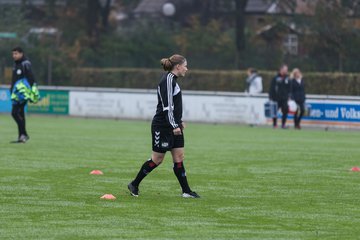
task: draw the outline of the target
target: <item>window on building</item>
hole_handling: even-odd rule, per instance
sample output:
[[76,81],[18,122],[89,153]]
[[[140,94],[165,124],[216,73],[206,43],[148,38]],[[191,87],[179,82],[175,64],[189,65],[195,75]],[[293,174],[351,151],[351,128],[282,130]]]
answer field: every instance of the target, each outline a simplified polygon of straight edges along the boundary
[[289,54],[293,55],[297,55],[298,53],[298,36],[295,34],[289,34],[285,36],[283,44],[284,50]]

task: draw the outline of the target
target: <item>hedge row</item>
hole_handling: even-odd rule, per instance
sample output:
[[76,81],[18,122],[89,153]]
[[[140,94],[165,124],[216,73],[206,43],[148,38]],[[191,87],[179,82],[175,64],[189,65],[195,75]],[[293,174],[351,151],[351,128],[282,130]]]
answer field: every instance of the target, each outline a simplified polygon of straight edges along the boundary
[[[160,77],[163,72],[161,69],[131,69],[127,68],[105,69],[86,69],[82,68],[73,70],[72,78],[69,85],[76,86],[99,87],[130,88],[139,88],[152,89],[156,88],[158,82]],[[245,88],[246,71],[226,71],[190,70],[185,78],[180,80],[182,89],[187,90],[222,91],[243,92]],[[304,73],[304,80],[306,84],[306,93],[311,94],[336,95],[360,95],[360,74],[338,73]],[[276,72],[261,71],[260,74],[263,78],[264,92],[268,92],[270,81]]]

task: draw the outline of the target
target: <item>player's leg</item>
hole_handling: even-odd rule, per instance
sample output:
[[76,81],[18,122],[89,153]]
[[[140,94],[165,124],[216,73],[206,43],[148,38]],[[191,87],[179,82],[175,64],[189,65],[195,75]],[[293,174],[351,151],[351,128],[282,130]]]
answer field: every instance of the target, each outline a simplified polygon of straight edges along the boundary
[[188,183],[185,169],[184,164],[184,140],[183,135],[178,135],[180,136],[174,136],[174,147],[171,151],[172,156],[174,164],[174,168],[173,166],[174,173],[177,178],[182,189],[182,196],[186,198],[199,198],[200,196],[196,193],[192,191],[191,190]]
[[20,131],[21,133],[20,124],[21,124],[20,121],[20,115],[19,110],[20,112],[19,104],[13,104],[12,106],[12,110],[11,114],[17,125],[18,129],[18,140],[20,137]]
[[19,103],[17,103],[12,105],[12,110],[11,114],[15,121],[17,125],[18,129],[18,141],[26,142],[28,139],[28,137],[25,128],[25,112],[24,114],[25,103],[21,104]]
[[273,120],[273,128],[277,128],[277,115],[279,108],[280,110],[281,104],[280,106],[279,101],[275,102],[277,103],[277,107],[276,110],[275,115],[272,120]]
[[163,147],[163,142],[167,142],[166,137],[166,136],[169,131],[170,130],[166,130],[156,129],[152,127],[152,145],[153,151],[151,157],[151,158],[144,162],[134,180],[132,181],[128,184],[128,188],[130,191],[131,195],[136,196],[136,198],[139,194],[139,185],[144,178],[159,165],[161,164],[164,159],[167,149]]
[[286,127],[286,123],[288,112],[288,104],[286,100],[285,101],[281,101],[280,106],[281,106],[282,116],[282,128],[288,128]]
[[300,109],[298,104],[297,107],[297,108],[294,114],[294,127],[297,128],[298,126],[298,122],[300,113]]
[[26,102],[21,104],[20,105],[19,109],[20,123],[20,141],[25,142],[29,139],[28,135],[26,131],[26,125],[25,114],[25,110]]
[[300,113],[299,111],[298,122],[298,129],[301,129],[300,123],[305,111],[305,108],[304,103],[300,103],[299,105]]
[[161,153],[153,152],[151,158],[144,162],[138,173],[136,177],[132,182],[133,185],[138,186],[143,179],[144,178],[153,170],[159,165],[161,164],[165,156],[165,153]]
[[165,156],[165,153],[161,153],[153,152],[151,158],[144,162],[134,180],[132,181],[128,184],[128,188],[130,191],[131,195],[136,196],[140,195],[139,194],[139,185],[144,178],[159,165],[161,164]]
[[177,178],[182,189],[182,191],[183,193],[192,191],[191,190],[190,187],[189,187],[186,175],[186,173],[183,161],[184,159],[184,148],[175,148],[171,150],[171,152],[172,156],[174,165],[173,168],[174,173]]
[[277,117],[273,117],[272,121],[273,119],[273,128],[277,128]]

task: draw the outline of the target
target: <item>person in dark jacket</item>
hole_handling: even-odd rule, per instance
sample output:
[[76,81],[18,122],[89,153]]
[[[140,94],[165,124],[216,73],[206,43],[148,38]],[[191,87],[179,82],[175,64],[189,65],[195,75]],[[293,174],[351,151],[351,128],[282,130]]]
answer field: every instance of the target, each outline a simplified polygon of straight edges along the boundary
[[179,77],[184,77],[188,69],[186,59],[182,56],[176,54],[170,57],[162,59],[161,63],[166,73],[162,76],[157,88],[157,94],[158,102],[155,116],[153,118],[151,126],[152,136],[152,153],[151,158],[144,163],[134,180],[128,184],[128,188],[132,196],[138,197],[139,193],[139,185],[142,180],[164,160],[165,154],[169,150],[172,155],[174,165],[173,170],[179,182],[182,189],[182,197],[187,198],[197,198],[201,197],[190,189],[187,179],[184,164],[184,131],[185,125],[182,119],[182,93],[177,81]]
[[305,86],[301,71],[297,68],[294,68],[291,74],[291,98],[296,102],[297,106],[297,110],[294,116],[294,125],[295,129],[301,129],[300,123],[302,118],[304,114],[305,108],[304,104],[306,99],[305,94]]
[[[288,76],[288,66],[284,64],[280,68],[278,73],[272,80],[270,86],[269,95],[269,99],[272,101],[277,102],[278,108],[278,109],[281,108],[282,114],[282,127],[283,129],[287,129],[286,123],[288,112],[288,102],[290,94],[290,80]],[[277,117],[273,117],[273,127],[277,129]]]
[[18,128],[18,142],[22,142],[24,143],[29,140],[29,136],[26,130],[25,111],[24,110],[28,100],[25,89],[30,91],[35,82],[35,81],[31,66],[31,62],[26,58],[23,49],[20,47],[16,47],[12,49],[12,56],[14,61],[14,65],[12,75],[12,81],[10,89],[10,92],[12,100],[12,116],[17,124]]

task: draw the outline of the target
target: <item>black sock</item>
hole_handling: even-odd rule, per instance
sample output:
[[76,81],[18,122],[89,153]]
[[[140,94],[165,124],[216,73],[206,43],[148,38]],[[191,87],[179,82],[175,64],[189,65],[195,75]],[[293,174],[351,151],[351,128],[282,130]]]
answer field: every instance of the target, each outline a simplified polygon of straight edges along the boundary
[[288,117],[284,116],[282,118],[282,126],[285,127],[286,125],[286,118]]
[[186,173],[183,162],[178,162],[180,163],[174,163],[174,167],[173,169],[176,176],[180,184],[181,185],[182,191],[187,193],[191,191],[187,181]]
[[144,178],[154,169],[158,166],[151,160],[153,159],[150,159],[144,163],[141,168],[136,177],[132,182],[132,183],[134,186],[138,186],[143,179]]
[[277,118],[273,118],[273,126],[276,127],[277,125]]

